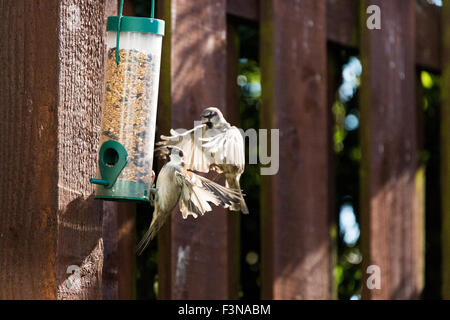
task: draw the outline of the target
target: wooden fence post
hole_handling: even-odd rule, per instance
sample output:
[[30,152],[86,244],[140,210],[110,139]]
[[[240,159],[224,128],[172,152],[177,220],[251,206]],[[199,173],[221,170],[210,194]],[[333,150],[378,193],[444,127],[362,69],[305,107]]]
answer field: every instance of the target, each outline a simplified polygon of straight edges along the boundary
[[327,91],[326,1],[287,1],[261,0],[260,32],[261,38],[260,46],[262,81],[262,115],[261,128],[280,128],[279,159],[280,164],[278,174],[273,176],[262,176],[261,188],[262,228],[262,297],[266,299],[328,299],[332,297],[332,277],[330,256],[333,251],[330,243],[329,194],[329,155]]
[[441,184],[442,206],[442,282],[443,280],[442,295],[442,299],[450,299],[450,195],[450,107],[450,5],[449,1],[443,1],[442,16],[442,41],[443,45],[442,62],[442,85],[441,89],[442,93],[441,126]]
[[[226,15],[225,0],[201,0],[197,1],[175,0],[160,1],[158,8],[159,16],[167,22],[162,66],[158,129],[160,134],[168,134],[168,128],[192,128],[195,120],[199,120],[200,114],[204,107],[213,106],[226,107],[226,82],[227,78],[226,59]],[[184,221],[177,209],[172,215],[170,224],[161,232],[159,241],[160,299],[227,299],[236,295],[231,288],[233,280],[230,271],[231,259],[229,255],[230,238],[230,229],[229,214],[225,210],[217,208],[194,221],[192,217]]]
[[[327,98],[328,118],[327,134],[328,142],[328,173],[329,177],[328,184],[328,208],[329,216],[328,214],[330,235],[329,239],[330,243],[329,260],[330,258],[330,273],[333,273],[333,270],[338,260],[338,226],[335,213],[336,207],[336,195],[335,191],[336,185],[336,172],[336,157],[333,145],[333,141],[334,117],[331,111],[333,106],[336,101],[339,87],[339,83],[341,80],[341,72],[337,57],[338,50],[328,43],[327,54]],[[338,299],[338,287],[337,282],[334,278],[329,282],[330,290],[330,299]]]
[[[366,299],[414,299],[420,297],[423,277],[423,264],[422,243],[418,243],[417,239],[423,239],[424,226],[416,200],[420,195],[416,194],[416,174],[418,167],[417,155],[415,73],[415,0],[393,1],[368,0],[361,3],[361,54],[363,69],[361,93],[361,141],[362,151],[361,174],[361,226],[363,261],[362,297]],[[377,5],[381,10],[381,30],[370,30],[365,26],[369,15],[365,12],[369,5]],[[378,273],[367,273],[367,268],[372,265],[380,268],[381,285],[379,289],[369,287],[367,280],[373,285],[377,284],[373,279]]]
[[[94,187],[88,181],[95,175],[96,167],[103,85],[105,13],[117,5],[117,1],[53,0],[28,1],[22,0],[16,1],[0,0],[1,31],[3,35],[0,39],[0,107],[3,115],[0,119],[1,168],[0,183],[0,298],[25,299],[102,299],[102,286],[103,249],[102,228],[103,203],[92,200]],[[69,279],[70,272],[76,272]],[[81,277],[77,279],[78,271]]]

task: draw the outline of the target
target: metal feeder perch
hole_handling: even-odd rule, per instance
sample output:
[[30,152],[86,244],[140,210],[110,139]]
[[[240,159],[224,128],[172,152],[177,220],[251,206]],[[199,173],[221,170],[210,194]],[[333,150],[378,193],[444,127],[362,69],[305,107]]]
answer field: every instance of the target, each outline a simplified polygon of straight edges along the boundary
[[154,1],[152,1],[151,18],[122,16],[123,6],[123,0],[121,0],[119,15],[108,17],[107,26],[107,59],[105,77],[105,97],[103,110],[97,175],[97,179],[90,179],[91,183],[97,184],[95,198],[114,201],[149,201],[149,190],[152,179],[152,169],[155,134],[162,40],[165,24],[163,20],[154,19]]

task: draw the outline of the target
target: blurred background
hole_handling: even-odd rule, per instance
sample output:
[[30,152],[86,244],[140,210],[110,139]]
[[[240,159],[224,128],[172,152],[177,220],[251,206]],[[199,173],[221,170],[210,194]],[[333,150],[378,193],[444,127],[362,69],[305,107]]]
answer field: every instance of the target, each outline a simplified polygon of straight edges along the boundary
[[[190,128],[206,106],[219,106],[231,124],[243,129],[280,129],[279,174],[272,176],[260,176],[261,165],[248,164],[240,181],[251,214],[243,215],[217,209],[198,219],[182,220],[177,211],[142,256],[134,255],[134,248],[149,226],[154,209],[148,204],[93,201],[93,187],[87,181],[95,174],[100,115],[106,16],[117,15],[119,1],[92,2],[84,0],[33,2],[0,0],[0,18],[4,33],[13,35],[0,40],[0,46],[9,49],[0,53],[0,105],[6,116],[1,121],[0,141],[5,142],[5,151],[0,154],[0,299],[329,299],[450,299],[450,289],[450,25],[450,3],[446,0],[244,0],[156,0],[156,16],[167,21],[164,36],[156,137],[168,133],[170,128]],[[125,0],[124,16],[149,16],[151,0]],[[82,266],[82,285],[79,289],[67,287],[68,265]],[[381,29],[369,30],[365,23],[373,13],[366,10],[372,4],[380,9]],[[370,287],[372,276],[379,277],[379,287]],[[43,36],[32,33],[37,25],[44,27]],[[378,266],[381,274],[372,274],[367,267]],[[155,159],[154,168],[157,173],[164,163]],[[250,152],[260,151],[246,147],[247,162]],[[27,151],[33,151],[32,162]]]
[[[335,189],[335,196],[332,223],[337,227],[334,239],[336,243],[336,264],[333,269],[333,281],[336,288],[335,298],[345,300],[361,300],[362,272],[362,259],[360,235],[360,168],[361,156],[360,133],[360,102],[359,91],[363,70],[359,49],[330,42],[328,46],[328,58],[334,69],[330,74],[335,75],[330,86],[335,89],[330,106],[332,117],[332,156],[334,163],[332,182]],[[416,72],[418,97],[417,105],[420,121],[418,130],[423,135],[419,137],[418,161],[425,169],[425,235],[425,277],[423,290],[418,297],[425,299],[441,299],[442,277],[441,238],[440,145],[441,76],[439,71],[418,65]],[[232,24],[235,31],[233,35],[237,50],[238,68],[236,82],[239,110],[237,126],[245,130],[249,128],[260,129],[261,92],[260,47],[260,27],[258,22],[240,17],[230,16],[226,22]],[[261,180],[258,165],[248,165],[242,179],[242,186],[246,193],[248,206],[254,214],[240,217],[240,243],[239,266],[240,279],[238,299],[259,299],[261,295],[261,265],[260,198]],[[152,248],[142,257],[137,258],[137,284],[136,299],[156,299],[158,292],[158,246],[153,242]],[[148,225],[148,219],[143,218],[142,212],[150,209],[146,206],[138,206],[137,234],[143,235]],[[137,15],[145,16],[148,11],[148,0],[133,0]],[[429,6],[442,7],[442,1],[438,0],[420,1],[421,6]],[[329,1],[327,5],[340,6],[344,1]],[[152,281],[153,287],[148,286]]]

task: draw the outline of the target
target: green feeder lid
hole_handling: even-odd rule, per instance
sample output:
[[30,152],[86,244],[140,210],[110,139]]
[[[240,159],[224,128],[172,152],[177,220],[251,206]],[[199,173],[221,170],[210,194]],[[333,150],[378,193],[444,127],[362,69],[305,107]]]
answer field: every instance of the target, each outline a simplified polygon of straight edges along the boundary
[[[147,33],[151,33],[164,36],[165,25],[165,21],[153,18],[144,17],[122,16],[120,22],[120,31],[138,32]],[[118,31],[119,27],[118,28],[119,20],[119,16],[109,16],[107,22],[107,31]]]

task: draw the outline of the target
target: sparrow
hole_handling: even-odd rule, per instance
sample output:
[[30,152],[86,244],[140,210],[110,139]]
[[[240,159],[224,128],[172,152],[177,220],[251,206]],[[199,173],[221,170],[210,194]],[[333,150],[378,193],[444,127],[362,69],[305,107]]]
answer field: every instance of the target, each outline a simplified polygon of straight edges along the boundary
[[183,151],[177,147],[165,146],[158,150],[169,154],[169,160],[162,168],[157,178],[156,187],[149,190],[154,196],[154,214],[149,228],[142,239],[139,243],[136,250],[139,256],[143,252],[178,204],[183,218],[187,219],[190,214],[195,218],[207,212],[212,210],[210,203],[219,206],[230,206],[234,203],[239,203],[240,199],[240,192],[220,185],[202,176],[195,174],[187,169],[183,160]]
[[173,129],[170,130],[171,136],[167,136],[161,135],[161,140],[157,145],[167,146],[171,145],[181,148],[185,155],[185,161],[187,169],[205,173],[213,170],[220,174],[224,174],[226,179],[226,187],[238,190],[241,194],[241,199],[239,203],[234,203],[230,206],[230,210],[235,211],[241,211],[245,214],[249,213],[247,206],[243,197],[240,185],[240,179],[245,167],[245,153],[244,140],[242,135],[238,128],[229,124],[224,117],[221,111],[215,107],[210,107],[203,110],[201,114],[201,124],[188,131],[183,132],[179,132]]

